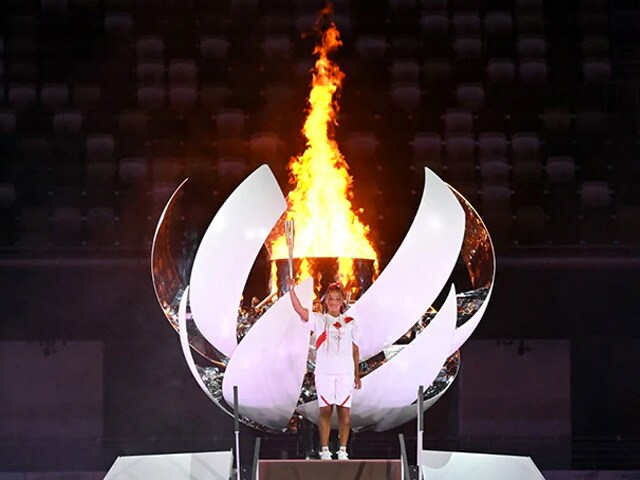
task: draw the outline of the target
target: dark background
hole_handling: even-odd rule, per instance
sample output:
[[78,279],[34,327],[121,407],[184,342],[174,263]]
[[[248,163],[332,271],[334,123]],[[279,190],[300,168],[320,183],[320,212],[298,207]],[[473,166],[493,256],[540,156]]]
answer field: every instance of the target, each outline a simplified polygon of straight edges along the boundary
[[[163,0],[4,0],[0,5],[0,360],[0,472],[39,471],[105,472],[117,455],[232,448],[232,420],[202,395],[183,362],[176,335],[156,303],[150,276],[150,243],[160,210],[178,183],[188,175],[197,205],[182,220],[198,232],[231,190],[259,164],[268,163],[287,192],[286,162],[304,147],[299,131],[303,121],[314,37],[300,38],[300,31],[319,9],[320,2],[277,0],[243,1]],[[362,207],[384,267],[410,225],[422,188],[422,166],[428,166],[463,193],[485,218],[496,245],[497,275],[492,302],[474,336],[462,349],[462,370],[452,389],[426,415],[426,447],[529,454],[542,469],[637,469],[640,464],[637,289],[640,282],[640,164],[638,145],[638,66],[640,5],[634,1],[353,1],[337,2],[335,16],[345,44],[336,57],[346,74],[336,134],[354,177],[354,205]],[[397,455],[397,432],[405,432],[413,450],[416,426],[409,424],[386,434],[354,434],[351,451],[357,456]],[[302,455],[294,437],[265,437],[264,456]],[[501,59],[514,76],[498,79],[489,67]],[[243,448],[248,459],[256,432],[242,427]],[[487,152],[485,141],[489,132],[497,142]],[[186,250],[195,240],[182,238]]]

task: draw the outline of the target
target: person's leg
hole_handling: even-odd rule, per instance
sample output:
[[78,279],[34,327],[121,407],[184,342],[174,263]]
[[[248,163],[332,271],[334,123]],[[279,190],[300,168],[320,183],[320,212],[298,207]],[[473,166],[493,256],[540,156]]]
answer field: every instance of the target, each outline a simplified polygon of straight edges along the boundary
[[350,409],[351,405],[354,383],[354,379],[353,375],[345,374],[340,376],[336,394],[336,398],[341,399],[339,404],[337,404],[338,423],[339,429],[339,441],[340,447],[337,456],[339,460],[348,460],[347,448],[346,449],[350,433],[351,425],[351,413]]
[[340,447],[346,447],[348,442],[351,426],[350,407],[338,406],[337,410],[339,429],[339,441]]
[[331,427],[331,420],[333,409],[333,399],[335,395],[335,381],[332,375],[321,374],[323,375],[315,375],[315,382],[319,405],[319,419],[318,426],[321,450],[326,447],[328,449]]
[[329,405],[330,406],[319,407],[320,414],[319,419],[319,429],[320,443],[321,447],[328,447],[329,443],[330,434],[331,428],[331,421],[333,406]]

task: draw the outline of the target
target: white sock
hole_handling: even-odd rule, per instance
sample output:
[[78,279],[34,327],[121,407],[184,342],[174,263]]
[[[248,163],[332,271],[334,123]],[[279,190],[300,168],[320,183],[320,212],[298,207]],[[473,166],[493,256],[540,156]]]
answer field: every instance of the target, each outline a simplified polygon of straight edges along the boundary
[[342,451],[346,452],[346,446],[340,446],[340,451]]
[[322,450],[323,452],[327,452],[329,451],[329,447],[327,446],[322,446]]

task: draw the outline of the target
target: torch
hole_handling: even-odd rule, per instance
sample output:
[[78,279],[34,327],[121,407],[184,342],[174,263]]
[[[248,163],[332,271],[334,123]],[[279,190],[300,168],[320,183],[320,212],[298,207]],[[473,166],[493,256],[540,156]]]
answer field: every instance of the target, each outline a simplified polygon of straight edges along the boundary
[[294,279],[293,262],[293,254],[295,233],[294,222],[293,220],[286,220],[284,225],[286,241],[288,249],[289,274],[291,279]]

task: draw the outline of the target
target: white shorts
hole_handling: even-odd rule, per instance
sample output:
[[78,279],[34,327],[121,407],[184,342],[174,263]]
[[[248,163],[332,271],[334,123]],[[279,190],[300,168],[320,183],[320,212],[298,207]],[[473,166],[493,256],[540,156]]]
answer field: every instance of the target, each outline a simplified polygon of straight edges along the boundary
[[354,374],[315,374],[315,382],[319,406],[322,407],[333,405],[349,408],[351,407],[352,396],[354,388]]

